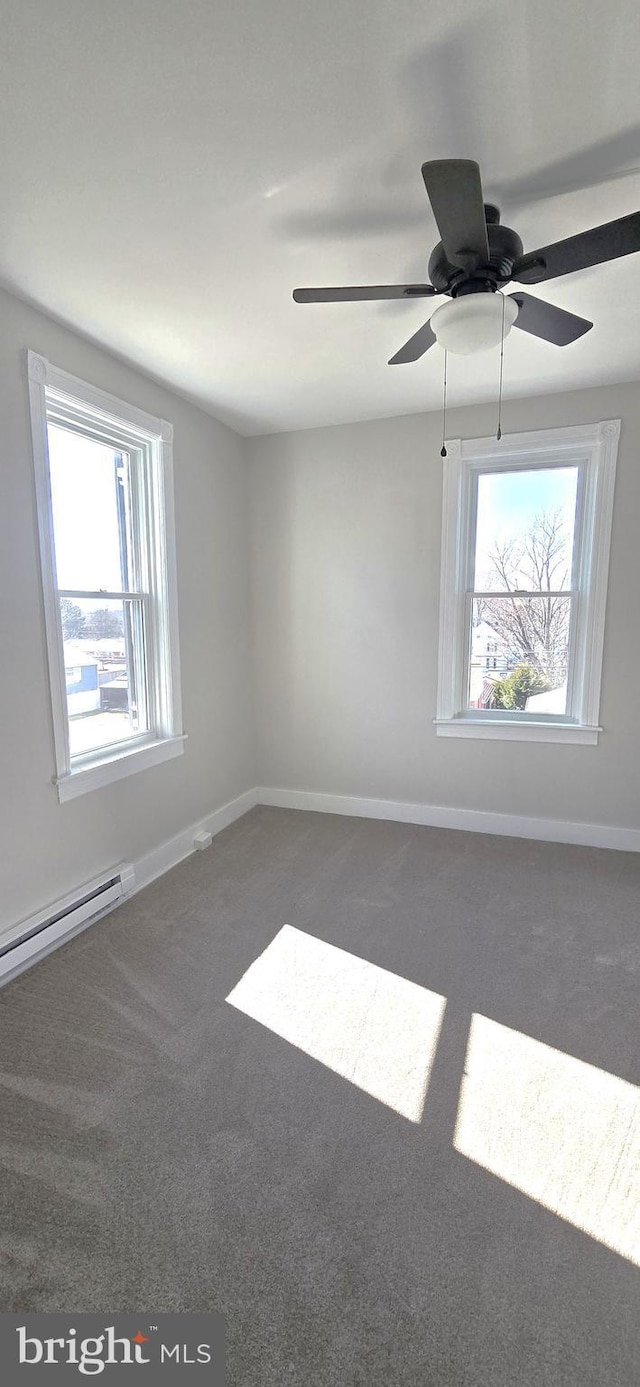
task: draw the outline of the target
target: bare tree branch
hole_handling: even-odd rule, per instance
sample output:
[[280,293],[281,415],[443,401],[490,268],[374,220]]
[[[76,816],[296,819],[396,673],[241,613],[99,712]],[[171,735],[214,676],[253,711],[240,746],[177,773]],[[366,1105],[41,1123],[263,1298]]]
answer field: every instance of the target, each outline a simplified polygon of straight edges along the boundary
[[566,679],[570,607],[570,598],[544,596],[553,592],[561,592],[567,587],[570,574],[569,537],[563,511],[556,510],[539,512],[523,535],[495,541],[489,555],[491,567],[486,585],[493,595],[482,600],[482,613],[476,610],[476,618],[485,621],[517,662],[528,664],[551,682],[552,687],[558,687]]

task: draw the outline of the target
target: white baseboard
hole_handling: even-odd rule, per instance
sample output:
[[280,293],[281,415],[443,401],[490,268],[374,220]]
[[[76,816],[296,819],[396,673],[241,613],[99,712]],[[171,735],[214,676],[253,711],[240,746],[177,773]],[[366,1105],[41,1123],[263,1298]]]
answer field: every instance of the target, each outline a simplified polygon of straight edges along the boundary
[[257,789],[255,802],[270,806],[403,822],[425,826],[588,846],[640,852],[640,830],[587,823],[519,816],[490,811],[482,811],[315,792],[262,787]]
[[58,947],[74,934],[92,924],[182,861],[194,852],[194,839],[198,833],[207,832],[214,836],[258,804],[282,808],[402,822],[424,826],[636,852],[640,852],[640,830],[603,825],[519,816],[489,811],[471,810],[379,799],[289,789],[260,787],[248,790],[174,836],[134,862],[135,887],[94,918],[78,926],[67,936],[51,944],[17,969],[12,967],[9,953],[0,967],[0,980],[5,981]]
[[[79,921],[62,921],[41,935],[35,928],[45,916],[66,905],[67,897],[63,898],[52,906],[4,932],[0,937],[0,947],[7,951],[0,953],[0,988],[82,932],[97,923],[132,896],[193,853],[195,835],[204,831],[214,836],[243,815],[257,803],[257,791],[250,789],[165,842],[132,864],[119,864],[128,868],[126,889],[108,904],[97,908],[95,913],[85,912]],[[70,893],[69,900],[81,890],[89,891],[99,883],[97,879]],[[114,874],[121,869],[113,868]]]
[[257,789],[251,789],[243,793],[166,841],[135,862],[136,886],[137,891],[148,885],[190,855],[194,850],[194,839],[197,833],[208,832],[214,836],[220,832],[255,806],[257,802]]

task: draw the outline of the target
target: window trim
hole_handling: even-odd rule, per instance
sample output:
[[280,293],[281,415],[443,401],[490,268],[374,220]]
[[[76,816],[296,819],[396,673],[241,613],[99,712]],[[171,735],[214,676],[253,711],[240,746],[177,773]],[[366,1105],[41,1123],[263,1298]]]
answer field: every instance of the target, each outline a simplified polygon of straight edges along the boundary
[[[590,424],[505,435],[499,443],[493,438],[447,440],[443,474],[443,498],[438,688],[435,724],[437,736],[569,743],[596,746],[600,731],[599,710],[614,490],[620,423],[619,418]],[[516,467],[572,465],[582,461],[584,493],[580,510],[580,572],[576,602],[577,611],[572,638],[575,646],[571,669],[574,677],[573,714],[549,721],[544,717],[480,715],[474,710],[462,712],[467,630],[466,613],[473,519],[471,508],[475,475],[484,470],[510,470]]]
[[[26,351],[41,572],[51,699],[56,773],[52,778],[61,802],[182,754],[186,738],[182,728],[182,717],[173,482],[172,425],[117,398],[51,364],[43,355],[30,350]],[[157,673],[154,682],[158,699],[154,730],[114,746],[87,753],[81,763],[71,765],[68,738],[66,687],[62,631],[56,575],[47,432],[47,393],[59,398],[62,415],[66,406],[77,414],[86,409],[89,429],[93,418],[115,433],[124,446],[146,448],[153,514],[144,515],[151,566],[151,604],[155,609],[149,632],[152,663]]]

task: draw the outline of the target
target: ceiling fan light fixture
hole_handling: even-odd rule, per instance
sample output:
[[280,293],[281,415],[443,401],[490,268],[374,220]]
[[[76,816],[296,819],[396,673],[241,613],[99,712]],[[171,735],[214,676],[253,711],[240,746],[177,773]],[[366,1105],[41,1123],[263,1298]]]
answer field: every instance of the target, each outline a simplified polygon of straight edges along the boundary
[[518,315],[519,307],[513,299],[500,293],[482,292],[462,296],[445,303],[432,314],[430,324],[438,342],[448,352],[466,355],[496,346],[508,335]]

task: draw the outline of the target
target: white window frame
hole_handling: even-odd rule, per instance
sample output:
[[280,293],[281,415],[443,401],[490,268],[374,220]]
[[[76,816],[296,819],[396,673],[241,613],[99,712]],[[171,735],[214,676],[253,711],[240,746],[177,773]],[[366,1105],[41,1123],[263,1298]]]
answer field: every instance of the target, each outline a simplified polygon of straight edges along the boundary
[[[27,363],[41,569],[53,724],[56,772],[52,779],[62,802],[182,754],[184,747],[180,671],[171,423],[148,414],[57,368],[39,353],[27,351]],[[47,418],[51,411],[58,411],[58,422],[69,421],[79,432],[135,452],[139,459],[138,522],[145,562],[144,596],[145,650],[150,701],[149,731],[122,743],[72,758],[70,754],[62,628],[56,566],[48,447]]]
[[[506,435],[498,443],[495,438],[447,440],[444,469],[438,691],[435,723],[438,736],[480,738],[596,745],[598,741],[600,692],[614,489],[620,422],[619,418],[592,424]],[[569,678],[570,711],[564,716],[465,709],[471,621],[470,614],[477,477],[481,472],[577,465],[580,469],[576,521],[576,571],[573,578],[574,607]]]

